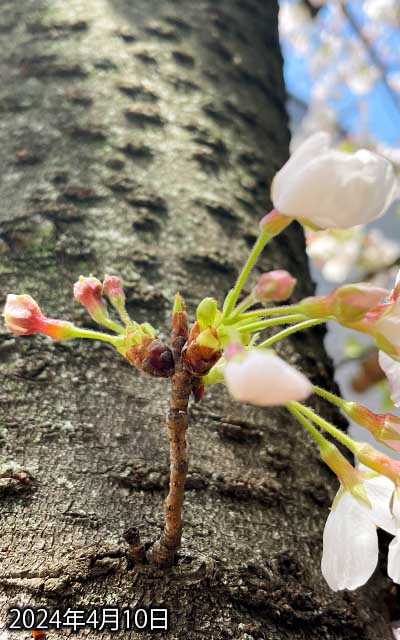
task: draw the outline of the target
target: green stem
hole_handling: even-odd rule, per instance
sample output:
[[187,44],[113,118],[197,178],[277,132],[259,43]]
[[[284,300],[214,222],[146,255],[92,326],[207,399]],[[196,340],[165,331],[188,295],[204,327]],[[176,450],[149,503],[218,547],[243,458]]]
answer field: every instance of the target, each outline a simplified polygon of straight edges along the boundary
[[247,312],[241,315],[244,317],[256,317],[259,315],[276,315],[280,313],[303,313],[302,306],[300,303],[295,305],[284,305],[273,307],[268,307]]
[[276,342],[281,340],[294,333],[325,322],[324,320],[318,319],[311,319],[300,323],[283,330],[258,345],[258,348],[266,348],[270,346]]
[[292,402],[291,405],[298,409],[301,413],[307,417],[323,429],[329,433],[340,442],[344,445],[355,455],[357,454],[358,450],[356,443],[348,436],[340,430],[317,414],[311,409],[297,402]]
[[276,317],[266,320],[254,323],[250,323],[238,326],[238,331],[242,333],[252,333],[272,326],[276,326],[280,324],[288,324],[298,322],[304,319],[304,315],[289,315],[276,318]]
[[265,316],[270,316],[283,314],[290,313],[302,313],[302,308],[300,304],[298,305],[288,305],[273,307],[268,307],[251,311],[242,314],[239,310],[241,305],[237,307],[234,311],[234,315],[232,315],[224,321],[224,324],[229,325],[234,324],[241,320],[250,319]]
[[243,301],[233,310],[233,315],[228,318],[226,323],[230,323],[231,319],[235,319],[238,316],[244,311],[257,302],[254,298],[252,294],[249,294],[249,295],[245,297]]
[[230,315],[235,305],[248,276],[259,256],[271,237],[263,232],[261,232],[255,243],[243,268],[237,279],[235,286],[229,293],[229,302],[225,306],[222,319],[223,320]]
[[296,407],[293,402],[286,403],[286,407],[292,414],[309,432],[320,448],[324,448],[326,444],[326,439],[322,435],[312,424],[308,419],[304,417],[302,413]]
[[346,406],[349,403],[338,396],[318,386],[313,385],[313,389],[316,394],[322,397],[341,409],[346,410]]
[[106,327],[119,334],[124,334],[126,331],[126,329],[117,323],[113,321],[110,319],[105,319],[99,324],[101,324]]
[[[115,308],[116,308],[119,314],[121,319],[124,323],[127,329],[134,328],[138,324],[132,320],[129,315],[125,307],[125,303],[122,301],[115,304]],[[125,331],[124,329],[123,332]]]
[[100,332],[84,329],[79,328],[74,326],[75,327],[71,327],[70,336],[73,338],[78,338],[98,340],[109,343],[117,347],[121,342],[121,338],[118,336],[114,336],[110,335]]

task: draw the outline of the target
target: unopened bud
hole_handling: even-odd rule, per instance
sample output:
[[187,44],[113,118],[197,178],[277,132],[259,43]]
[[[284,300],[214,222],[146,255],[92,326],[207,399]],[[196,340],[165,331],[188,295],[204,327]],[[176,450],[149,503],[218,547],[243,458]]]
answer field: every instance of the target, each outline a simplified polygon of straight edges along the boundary
[[143,334],[142,339],[138,345],[136,337],[132,337],[133,343],[120,351],[128,360],[133,366],[146,373],[155,377],[169,377],[173,375],[175,368],[172,352],[170,348],[162,340],[153,338]]
[[105,274],[102,286],[102,293],[107,296],[110,302],[117,311],[125,326],[130,329],[136,326],[136,322],[132,321],[125,307],[126,299],[125,293],[122,284],[121,278],[117,276],[112,276]]
[[30,295],[19,295],[9,294],[7,297],[4,313],[6,328],[10,331],[19,335],[28,335],[38,333],[46,335],[54,339],[61,340],[72,337],[71,329],[73,325],[66,321],[59,320],[48,318],[44,316],[35,300]]
[[253,292],[254,299],[260,302],[279,301],[287,300],[291,296],[296,285],[297,281],[290,273],[284,270],[275,270],[262,274],[259,278]]
[[106,274],[104,277],[102,287],[102,293],[108,297],[111,303],[115,299],[119,298],[125,300],[125,294],[123,289],[122,282],[121,278],[117,276],[113,276]]
[[108,320],[108,314],[106,306],[102,297],[102,283],[96,278],[91,276],[89,277],[80,276],[79,280],[74,285],[74,298],[86,308],[89,314],[96,322],[101,324],[105,319]]
[[172,314],[174,315],[179,313],[183,313],[186,311],[185,306],[183,299],[179,293],[177,291],[174,298],[174,302]]
[[188,324],[185,305],[183,300],[179,293],[175,293],[174,304],[172,314],[172,343],[174,356],[177,361],[179,359],[182,348],[186,341],[188,336]]
[[145,356],[142,363],[142,370],[147,373],[156,377],[169,377],[173,375],[175,367],[172,351],[168,346],[159,339],[154,339],[148,346]]
[[362,319],[368,312],[379,304],[390,294],[386,289],[367,283],[358,283],[341,286],[331,294],[332,302],[332,313],[338,321],[343,324],[356,322]]
[[8,294],[4,311],[5,324],[7,329],[12,332],[21,335],[27,335],[39,332],[40,323],[44,317],[39,306],[31,296],[27,295],[20,295]]

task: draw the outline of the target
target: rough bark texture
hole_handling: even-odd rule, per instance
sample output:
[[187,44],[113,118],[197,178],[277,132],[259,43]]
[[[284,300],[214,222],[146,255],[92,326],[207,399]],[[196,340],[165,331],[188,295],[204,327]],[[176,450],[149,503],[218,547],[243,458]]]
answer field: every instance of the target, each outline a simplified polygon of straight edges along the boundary
[[[268,209],[268,183],[287,156],[289,136],[284,105],[281,58],[277,36],[277,3],[273,0],[84,0],[2,0],[1,47],[1,291],[30,292],[49,315],[88,322],[70,295],[72,283],[81,274],[119,273],[127,284],[130,311],[137,320],[148,320],[166,331],[175,290],[183,294],[191,316],[200,297],[226,293],[255,235],[257,219]],[[100,344],[54,343],[43,338],[14,339],[1,328],[1,436],[5,462],[1,469],[0,623],[14,604],[43,604],[54,607],[92,607],[102,603],[168,605],[172,629],[163,638],[368,639],[388,639],[382,595],[384,580],[380,575],[356,594],[332,594],[320,575],[322,529],[337,485],[319,462],[314,446],[284,410],[265,411],[232,403],[220,389],[207,394],[207,401],[191,409],[191,456],[184,515],[183,545],[177,567],[164,571],[130,566],[122,533],[137,526],[144,541],[154,541],[161,532],[168,471],[168,448],[164,424],[169,383],[140,376],[108,347]],[[319,384],[328,385],[333,372],[322,346],[323,332],[315,330],[282,345],[280,350]],[[298,296],[312,292],[300,227],[294,226],[266,251],[263,267],[289,267],[299,278]],[[48,638],[64,636],[67,631],[50,632]]]

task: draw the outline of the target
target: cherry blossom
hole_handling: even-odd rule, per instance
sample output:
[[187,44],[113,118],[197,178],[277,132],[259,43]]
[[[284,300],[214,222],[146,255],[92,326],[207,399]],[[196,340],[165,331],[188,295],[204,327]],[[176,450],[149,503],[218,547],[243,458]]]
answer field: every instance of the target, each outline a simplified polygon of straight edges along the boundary
[[[394,489],[393,483],[383,476],[375,475],[364,480],[364,486],[371,504],[370,508],[341,487],[337,495],[337,499],[329,515],[325,526],[323,538],[323,554],[321,564],[322,573],[330,588],[334,591],[345,589],[353,590],[365,584],[375,570],[378,559],[378,545],[377,526],[393,534],[397,533],[395,521],[390,511],[390,503]],[[395,551],[397,555],[398,550],[396,545]]]
[[275,176],[272,183],[271,196],[275,209],[284,215],[306,221],[321,228],[346,228],[369,222],[383,215],[393,200],[397,192],[397,181],[391,164],[384,158],[367,150],[360,150],[355,153],[347,153],[331,148],[329,135],[321,132],[312,136],[301,145],[296,150],[287,162]]
[[305,376],[278,356],[273,352],[254,349],[246,351],[239,347],[232,357],[232,345],[225,352],[228,361],[224,370],[224,374],[227,387],[232,396],[237,400],[261,406],[267,406],[282,405],[292,400],[302,400],[308,397],[312,391],[311,384]]
[[377,272],[391,266],[400,255],[400,247],[398,243],[388,238],[378,229],[367,229],[359,225],[350,229],[334,229],[322,231],[307,230],[307,251],[317,268],[320,269],[325,279],[332,282],[342,282],[351,276],[361,279],[369,274]]

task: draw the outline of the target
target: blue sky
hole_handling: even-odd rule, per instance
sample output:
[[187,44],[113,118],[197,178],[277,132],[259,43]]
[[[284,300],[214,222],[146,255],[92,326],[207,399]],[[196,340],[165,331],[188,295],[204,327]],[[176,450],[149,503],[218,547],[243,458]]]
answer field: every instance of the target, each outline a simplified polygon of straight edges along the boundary
[[[368,130],[374,138],[392,146],[400,147],[400,94],[397,92],[397,104],[390,95],[383,81],[378,79],[374,84],[368,94],[362,97],[363,103],[362,116]],[[290,42],[283,40],[282,44],[285,58],[285,80],[290,93],[308,103],[310,99],[314,81],[309,71],[307,60],[297,54]],[[356,132],[360,122],[359,97],[343,82],[338,82],[336,98],[329,101],[329,105],[334,108],[338,122],[350,133]],[[377,44],[387,46],[388,56],[380,56],[386,68],[389,73],[400,73],[400,27],[396,29],[386,25]],[[314,22],[315,28],[309,37],[314,46],[318,47],[320,42],[319,35],[321,27],[329,28],[329,24],[332,19],[332,11],[328,3],[320,12]],[[361,0],[353,0],[346,3],[357,22],[363,27],[367,26],[369,18],[363,12]],[[340,34],[343,39],[343,53],[339,52],[338,61],[345,60],[346,40],[357,37],[350,23],[346,23]],[[288,2],[293,2],[297,0],[281,0],[281,4]]]

